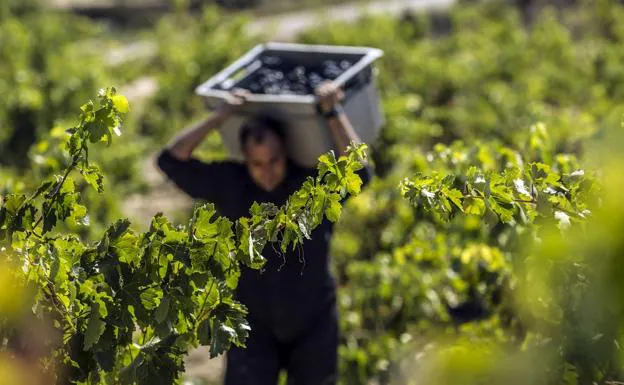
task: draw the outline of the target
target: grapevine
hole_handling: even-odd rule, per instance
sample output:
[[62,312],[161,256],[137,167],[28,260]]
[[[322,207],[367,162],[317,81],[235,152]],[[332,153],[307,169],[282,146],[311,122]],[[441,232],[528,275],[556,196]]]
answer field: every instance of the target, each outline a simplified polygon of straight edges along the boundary
[[[32,307],[34,317],[52,320],[61,337],[46,341],[54,362],[45,365],[56,374],[56,383],[117,384],[171,384],[177,382],[184,367],[183,359],[190,349],[203,345],[209,346],[212,357],[222,354],[234,345],[243,347],[251,330],[246,320],[247,309],[233,297],[242,264],[258,269],[265,263],[262,252],[267,243],[278,243],[283,251],[299,246],[325,218],[335,221],[339,218],[342,200],[349,194],[358,194],[362,182],[356,172],[365,156],[365,146],[350,148],[348,155],[336,160],[332,152],[321,157],[318,176],[307,180],[283,207],[267,204],[254,204],[248,217],[233,222],[217,215],[214,205],[209,203],[197,206],[187,226],[175,225],[161,214],[154,216],[148,231],[141,233],[133,232],[127,219],[115,221],[96,242],[87,243],[71,232],[63,230],[66,222],[88,225],[88,210],[81,203],[74,176],[80,173],[83,181],[99,192],[103,191],[103,176],[97,167],[88,160],[92,144],[112,145],[115,135],[121,135],[122,116],[130,111],[127,100],[113,89],[100,91],[98,103],[90,102],[81,107],[80,123],[67,131],[69,136],[65,145],[68,165],[63,172],[44,182],[32,194],[10,194],[3,196],[0,211],[0,245],[5,258],[14,266],[13,273],[22,286],[34,288]],[[12,324],[5,319],[1,324],[10,342]]]

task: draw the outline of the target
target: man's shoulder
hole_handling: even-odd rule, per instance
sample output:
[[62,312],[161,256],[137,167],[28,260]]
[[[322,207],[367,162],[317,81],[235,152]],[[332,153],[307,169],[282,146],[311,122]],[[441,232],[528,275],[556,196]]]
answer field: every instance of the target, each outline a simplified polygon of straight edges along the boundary
[[305,179],[310,176],[316,176],[317,172],[316,168],[303,166],[293,162],[291,162],[290,167],[290,171],[293,175],[290,175],[296,179]]
[[244,180],[248,175],[247,167],[244,163],[233,160],[221,160],[217,161],[209,162],[208,167],[212,169],[212,173],[218,174],[222,179],[224,181],[240,182]]
[[202,176],[213,178],[221,178],[224,180],[231,180],[232,177],[237,178],[244,177],[246,173],[246,167],[243,163],[232,160],[219,160],[207,162],[194,157],[184,160],[177,159],[166,149],[159,154],[157,163],[160,168],[172,178],[178,177],[183,174],[192,179],[202,179]]
[[241,170],[245,170],[247,166],[243,163],[238,161],[227,159],[229,160],[219,160],[213,161],[207,164],[214,165],[216,166],[214,167],[220,167],[225,169],[236,170],[240,171]]

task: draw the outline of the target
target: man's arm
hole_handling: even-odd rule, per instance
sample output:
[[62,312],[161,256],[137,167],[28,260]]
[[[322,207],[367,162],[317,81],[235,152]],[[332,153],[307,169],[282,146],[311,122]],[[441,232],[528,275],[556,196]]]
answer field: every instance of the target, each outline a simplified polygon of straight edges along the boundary
[[[352,142],[356,145],[361,144],[361,140],[355,131],[348,117],[341,108],[340,103],[344,97],[344,92],[340,89],[336,87],[330,82],[326,82],[320,86],[316,91],[322,113],[326,114],[334,110],[338,113],[328,118],[328,123],[330,131],[340,155],[345,155],[348,147]],[[366,161],[363,165],[367,166]]]
[[210,132],[220,126],[240,106],[244,104],[247,93],[235,90],[212,117],[186,129],[180,134],[173,138],[166,148],[161,151],[157,158],[157,164],[164,174],[182,190],[193,198],[207,200],[217,204],[222,198],[222,187],[230,181],[237,168],[232,162],[224,162],[208,164],[192,157],[193,152]]
[[181,161],[188,161],[191,157],[195,149],[198,147],[208,134],[225,122],[237,108],[245,103],[248,93],[243,90],[235,90],[215,114],[209,118],[186,129],[181,133],[175,136],[167,146],[167,149],[172,157]]

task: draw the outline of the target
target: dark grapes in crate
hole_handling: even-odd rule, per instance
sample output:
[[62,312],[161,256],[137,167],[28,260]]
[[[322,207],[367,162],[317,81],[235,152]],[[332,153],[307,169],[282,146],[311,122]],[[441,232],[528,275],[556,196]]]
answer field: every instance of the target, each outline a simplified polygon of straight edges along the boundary
[[246,89],[255,94],[287,95],[308,95],[313,94],[315,89],[326,80],[335,80],[345,72],[352,67],[353,63],[348,60],[327,60],[316,66],[305,66],[277,56],[265,55],[248,67],[248,72],[243,78],[236,81],[230,80],[223,83],[222,87],[226,89],[237,87]]

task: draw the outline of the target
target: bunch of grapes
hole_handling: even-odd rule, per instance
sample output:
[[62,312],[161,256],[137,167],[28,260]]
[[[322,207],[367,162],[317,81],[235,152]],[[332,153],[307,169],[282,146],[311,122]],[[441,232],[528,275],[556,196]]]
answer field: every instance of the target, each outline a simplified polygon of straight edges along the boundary
[[327,80],[334,80],[352,67],[353,63],[348,60],[343,60],[339,62],[334,60],[327,60],[323,62],[318,66],[306,66],[294,63],[276,56],[264,56],[252,65],[258,68],[234,86],[237,87],[247,89],[255,94],[286,95],[306,95],[313,94],[315,89],[323,82]]

